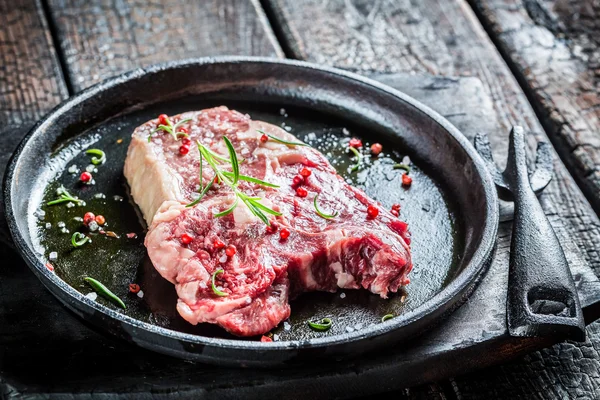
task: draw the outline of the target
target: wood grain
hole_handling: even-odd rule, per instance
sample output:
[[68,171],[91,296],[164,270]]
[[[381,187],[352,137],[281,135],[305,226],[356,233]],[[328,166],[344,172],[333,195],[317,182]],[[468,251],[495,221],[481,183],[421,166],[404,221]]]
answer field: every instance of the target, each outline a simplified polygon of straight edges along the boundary
[[[506,155],[507,135],[511,124],[520,124],[533,134],[529,136],[529,148],[533,151],[536,140],[549,140],[524,93],[490,40],[471,9],[464,0],[386,1],[371,1],[333,0],[326,2],[311,0],[270,0],[268,10],[277,22],[279,34],[286,41],[283,45],[294,57],[362,72],[379,71],[429,72],[442,75],[478,76],[491,98],[500,118],[496,132],[489,132],[495,155]],[[541,388],[554,386],[555,394],[550,393],[547,398],[558,398],[585,375],[589,385],[578,387],[579,391],[590,398],[596,397],[600,379],[597,374],[586,374],[573,373],[583,364],[600,365],[600,353],[596,350],[600,341],[599,324],[594,324],[588,329],[589,339],[585,344],[564,343],[534,354],[510,365],[489,369],[487,373],[473,374],[454,380],[453,387],[458,398],[494,393],[494,387],[510,387],[513,397],[526,397],[532,393],[527,389],[532,385]],[[542,196],[543,207],[553,220],[560,220],[566,225],[563,234],[573,238],[596,273],[600,273],[600,223],[596,215],[561,161],[556,157],[554,179]],[[530,384],[524,385],[522,375],[524,370],[529,371]],[[539,367],[541,363],[552,367],[547,374]]]
[[[0,73],[0,177],[4,175],[5,166],[12,152],[33,123],[68,95],[40,3],[35,0],[0,0]],[[4,215],[4,205],[0,199],[0,241],[9,242]]]
[[75,92],[107,78],[134,68],[181,59],[232,54],[240,55],[283,56],[282,52],[257,0],[215,0],[190,2],[183,0],[153,1],[131,0],[120,1],[114,0],[49,0],[49,5],[67,70],[66,75]]
[[600,3],[596,0],[471,0],[474,6],[488,26],[489,31],[526,91],[544,126],[559,152],[595,209],[600,213],[600,23]]

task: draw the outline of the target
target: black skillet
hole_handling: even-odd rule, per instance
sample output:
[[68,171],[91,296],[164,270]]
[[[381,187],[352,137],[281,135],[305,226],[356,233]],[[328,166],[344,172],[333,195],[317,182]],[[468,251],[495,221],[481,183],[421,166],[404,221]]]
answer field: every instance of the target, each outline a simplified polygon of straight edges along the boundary
[[[240,366],[270,366],[300,362],[318,357],[338,358],[392,345],[425,331],[465,301],[487,269],[495,242],[499,218],[494,184],[481,158],[460,132],[437,113],[396,90],[354,74],[300,62],[238,57],[194,60],[135,70],[87,89],[56,108],[34,127],[18,148],[8,168],[5,183],[6,215],[16,246],[37,277],[64,305],[89,322],[143,347],[182,358],[218,364]],[[275,343],[261,343],[257,338],[239,339],[211,325],[190,326],[176,315],[174,287],[159,277],[145,257],[142,226],[134,205],[128,201],[122,168],[131,132],[136,126],[162,113],[173,114],[222,104],[250,113],[253,117],[282,125],[329,156],[342,175],[387,207],[400,202],[402,218],[410,223],[414,266],[411,285],[386,301],[364,291],[305,294],[292,302],[292,317],[274,331]],[[70,234],[81,226],[74,218],[89,210],[104,214],[111,229],[121,236],[117,239],[99,236],[81,249],[71,249]],[[379,160],[366,156],[359,172],[348,171],[349,156],[334,145],[351,137],[361,137],[365,143],[383,142],[384,154]],[[80,150],[90,147],[103,148],[109,160],[94,173],[97,184],[91,187],[77,186],[78,174],[67,171],[75,164],[81,171],[91,159]],[[90,288],[83,283],[83,276],[94,276],[110,288],[128,304],[124,311],[101,298],[89,299]],[[87,201],[86,207],[46,206],[60,184]],[[413,164],[411,189],[401,187],[401,171],[392,168],[408,154]],[[313,332],[305,321],[329,316],[334,322],[329,332]],[[128,283],[140,283],[144,298],[128,293]],[[45,266],[51,251],[58,254],[53,273]],[[381,323],[381,316],[392,313],[395,318]],[[126,238],[125,233],[136,232],[138,238]]]

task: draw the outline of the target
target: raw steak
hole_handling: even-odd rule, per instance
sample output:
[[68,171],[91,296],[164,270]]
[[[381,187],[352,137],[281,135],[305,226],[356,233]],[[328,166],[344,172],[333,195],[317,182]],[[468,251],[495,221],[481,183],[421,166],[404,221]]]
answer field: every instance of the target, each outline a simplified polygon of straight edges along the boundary
[[[261,198],[262,204],[282,213],[279,217],[270,216],[271,228],[259,220],[241,201],[231,214],[217,218],[212,215],[230,207],[236,196],[227,185],[215,185],[195,207],[184,206],[198,197],[199,183],[199,157],[194,145],[186,156],[178,153],[181,142],[164,132],[155,132],[149,142],[148,137],[157,126],[157,120],[150,121],[135,130],[125,164],[125,173],[132,195],[150,226],[145,242],[149,256],[158,272],[175,285],[179,297],[177,308],[182,317],[194,325],[200,322],[216,323],[235,335],[250,336],[266,333],[290,315],[288,299],[306,291],[335,291],[339,288],[364,288],[384,298],[409,282],[407,275],[412,268],[409,246],[410,239],[406,224],[381,207],[363,192],[345,183],[323,155],[312,147],[286,145],[271,139],[263,142],[259,130],[286,141],[299,142],[294,136],[271,124],[251,120],[250,116],[222,107],[170,117],[173,123],[188,118],[192,120],[182,125],[188,131],[193,144],[197,140],[218,154],[228,157],[223,135],[230,139],[240,160],[240,173],[278,185],[278,189],[241,181],[238,187],[243,193]],[[313,202],[317,193],[319,208],[328,213],[338,212],[336,218],[324,219],[316,213]],[[215,177],[213,171],[205,161],[203,167],[203,187]],[[292,182],[305,167],[311,174],[299,185]],[[367,209],[371,204],[380,210],[375,218],[368,218]],[[227,296],[219,296],[212,288],[212,275],[219,269],[214,285]],[[307,191],[307,197],[300,197],[296,191],[299,186]],[[285,228],[291,233],[283,240],[279,234]],[[235,254],[226,255],[227,248],[234,249]]]

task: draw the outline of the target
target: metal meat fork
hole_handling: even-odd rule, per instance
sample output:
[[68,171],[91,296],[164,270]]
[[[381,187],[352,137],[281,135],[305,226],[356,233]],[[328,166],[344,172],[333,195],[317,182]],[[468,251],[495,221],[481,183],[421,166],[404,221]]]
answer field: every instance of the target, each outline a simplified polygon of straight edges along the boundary
[[585,340],[585,326],[578,296],[568,264],[560,243],[547,218],[536,196],[546,187],[552,178],[553,164],[550,144],[543,142],[538,143],[534,172],[529,175],[525,149],[525,135],[522,127],[516,126],[511,130],[507,166],[504,172],[500,172],[493,160],[489,139],[485,134],[478,134],[475,139],[475,147],[486,163],[496,185],[500,199],[514,201],[514,216],[510,256],[507,305],[508,326],[511,336],[525,337],[544,336],[558,336],[581,341]]

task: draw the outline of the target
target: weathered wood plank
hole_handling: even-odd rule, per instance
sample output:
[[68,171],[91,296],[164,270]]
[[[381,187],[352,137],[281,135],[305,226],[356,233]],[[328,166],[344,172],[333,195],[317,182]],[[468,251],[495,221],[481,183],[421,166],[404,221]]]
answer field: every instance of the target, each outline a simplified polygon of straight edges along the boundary
[[456,379],[452,383],[457,398],[466,400],[472,399],[600,399],[600,363],[598,353],[599,344],[597,339],[600,335],[600,324],[596,323],[587,327],[588,335],[594,339],[583,344],[565,343],[525,356],[521,360],[498,367],[493,367]]
[[[40,3],[35,0],[0,0],[0,77],[0,178],[4,175],[5,166],[12,152],[33,123],[68,95]],[[9,242],[4,215],[4,207],[0,199],[0,241]]]
[[188,2],[184,0],[156,1],[152,2],[132,0],[121,1],[105,0],[49,0],[50,9],[67,69],[67,77],[75,92],[109,77],[134,68],[167,61],[198,57],[231,54],[239,55],[284,56],[257,0],[217,0]]
[[[529,146],[533,150],[535,141],[548,139],[529,102],[465,0],[386,1],[364,1],[270,0],[268,9],[278,23],[279,34],[287,41],[284,45],[294,57],[362,72],[382,71],[428,72],[443,75],[462,75],[475,76],[482,80],[487,92],[494,100],[494,105],[500,118],[497,131],[490,132],[494,153],[505,156],[507,134],[511,124],[520,124],[533,133],[530,137]],[[548,398],[559,398],[576,382],[585,379],[588,384],[578,387],[580,395],[594,398],[600,385],[598,374],[576,373],[582,365],[597,367],[600,363],[598,323],[588,329],[589,341],[582,345],[569,343],[558,345],[505,366],[490,368],[486,373],[474,374],[454,380],[455,393],[459,398],[487,394],[493,397],[505,397],[501,390],[494,392],[494,385],[499,388],[511,388],[512,397],[526,397],[531,394],[530,387],[545,388],[555,386]],[[566,225],[562,234],[573,238],[596,273],[600,273],[600,221],[561,162],[557,157],[555,178],[541,198],[547,213]],[[525,384],[522,379],[523,371],[528,371],[529,383]],[[548,365],[549,370],[546,374],[540,364]]]
[[488,26],[490,33],[528,94],[545,128],[565,162],[596,210],[600,212],[600,26],[600,2],[591,0],[470,0]]

